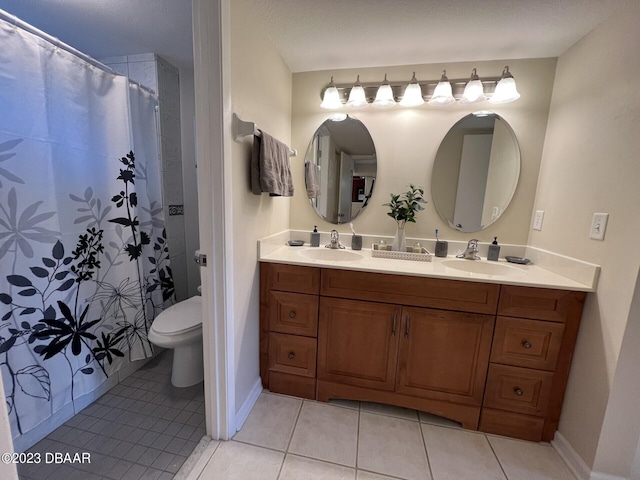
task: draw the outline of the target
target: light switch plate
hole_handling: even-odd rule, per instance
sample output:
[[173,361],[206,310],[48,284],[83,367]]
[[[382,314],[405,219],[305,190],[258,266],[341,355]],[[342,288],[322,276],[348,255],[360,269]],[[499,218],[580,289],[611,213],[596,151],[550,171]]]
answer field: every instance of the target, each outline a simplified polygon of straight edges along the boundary
[[534,218],[533,229],[536,230],[541,231],[542,229],[543,220],[544,216],[544,211],[538,209],[535,213]]
[[604,240],[605,233],[608,220],[608,213],[594,213],[591,226],[590,233],[590,238],[597,240]]

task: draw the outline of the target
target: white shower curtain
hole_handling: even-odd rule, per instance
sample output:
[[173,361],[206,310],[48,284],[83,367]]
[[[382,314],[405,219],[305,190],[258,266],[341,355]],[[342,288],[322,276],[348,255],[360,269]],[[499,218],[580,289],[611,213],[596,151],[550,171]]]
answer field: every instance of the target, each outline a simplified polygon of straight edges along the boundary
[[80,397],[99,388],[108,377],[128,363],[153,354],[146,334],[154,316],[174,297],[161,202],[160,174],[155,113],[157,98],[120,76],[112,75],[33,34],[0,20],[0,365],[14,438],[22,435]]

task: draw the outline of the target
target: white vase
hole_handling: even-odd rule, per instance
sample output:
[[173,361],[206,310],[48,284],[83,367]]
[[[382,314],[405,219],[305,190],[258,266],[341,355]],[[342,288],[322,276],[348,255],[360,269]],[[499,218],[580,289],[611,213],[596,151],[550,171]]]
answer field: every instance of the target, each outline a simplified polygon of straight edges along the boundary
[[393,251],[399,251],[406,252],[406,246],[405,231],[404,226],[402,227],[398,226],[394,240],[392,248]]

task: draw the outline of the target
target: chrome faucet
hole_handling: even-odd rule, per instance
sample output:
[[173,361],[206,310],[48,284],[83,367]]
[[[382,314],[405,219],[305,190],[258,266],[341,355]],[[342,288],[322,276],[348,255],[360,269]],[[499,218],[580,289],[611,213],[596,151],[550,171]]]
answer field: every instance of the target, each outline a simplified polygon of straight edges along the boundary
[[462,258],[472,260],[480,260],[480,256],[478,254],[478,239],[471,239],[468,243],[467,247],[464,253],[457,255],[457,258]]
[[339,243],[339,235],[338,231],[334,229],[334,230],[331,231],[330,238],[330,243],[326,245],[325,244],[325,248],[338,249],[345,249],[345,247]]

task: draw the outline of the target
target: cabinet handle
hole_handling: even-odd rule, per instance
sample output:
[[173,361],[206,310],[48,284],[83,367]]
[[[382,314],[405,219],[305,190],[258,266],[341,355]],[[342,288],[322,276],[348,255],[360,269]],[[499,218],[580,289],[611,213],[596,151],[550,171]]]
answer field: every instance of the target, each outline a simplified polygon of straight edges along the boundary
[[532,348],[532,344],[530,342],[526,341],[525,340],[522,344],[522,346],[526,349],[530,349]]
[[294,318],[296,317],[296,312],[294,311],[290,311],[289,316],[289,317],[293,319]]
[[397,313],[394,313],[393,316],[392,334],[392,336],[394,336],[396,335],[397,319]]
[[514,390],[515,395],[518,396],[522,396],[524,392],[523,391],[523,390],[517,387]]
[[404,337],[407,338],[409,337],[410,327],[410,317],[408,314],[405,318],[405,332]]
[[293,359],[295,356],[294,352],[290,352],[288,355],[289,360],[290,359]]

